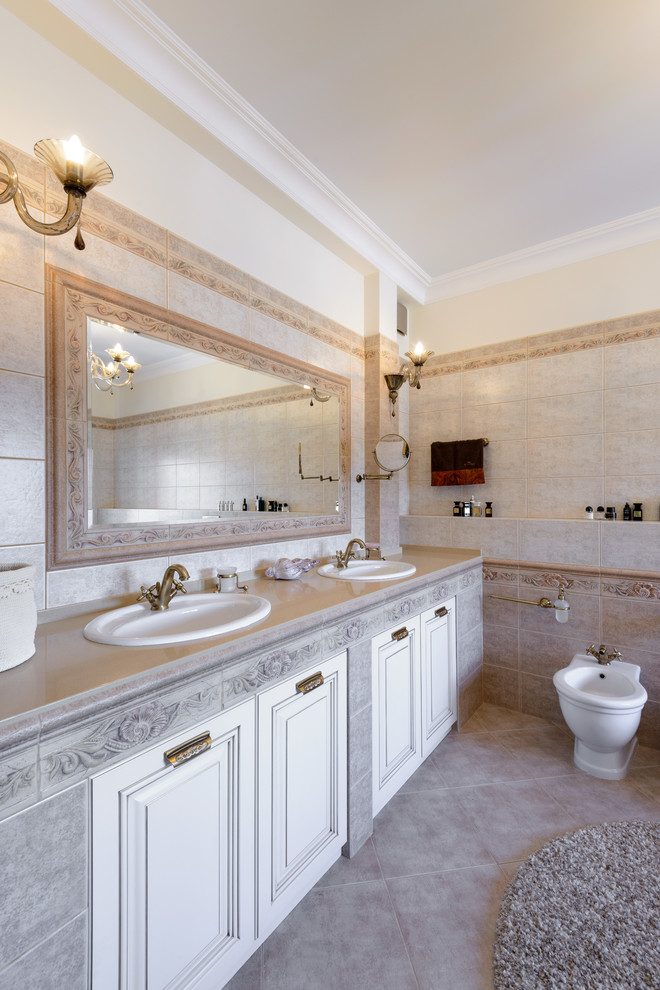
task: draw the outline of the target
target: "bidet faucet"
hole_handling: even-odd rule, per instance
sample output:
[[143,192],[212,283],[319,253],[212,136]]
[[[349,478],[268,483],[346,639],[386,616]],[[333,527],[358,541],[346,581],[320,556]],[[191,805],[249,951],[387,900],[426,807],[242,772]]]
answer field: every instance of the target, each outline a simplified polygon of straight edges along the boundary
[[342,568],[347,567],[348,563],[351,558],[355,559],[355,553],[353,549],[354,545],[357,545],[366,551],[366,545],[360,538],[352,538],[349,542],[343,554],[339,551],[336,551],[336,560],[338,568]]
[[[136,601],[148,600],[152,610],[166,610],[172,598],[179,592],[185,594],[186,590],[181,582],[189,579],[189,574],[184,565],[174,564],[167,568],[161,582],[157,582],[149,588],[141,587],[141,594]],[[182,580],[175,580],[175,574]]]
[[608,654],[606,644],[600,644],[598,650],[593,642],[586,650],[587,654],[592,656],[602,665],[608,665],[614,660],[622,660],[622,655],[617,648],[614,648],[613,652]]

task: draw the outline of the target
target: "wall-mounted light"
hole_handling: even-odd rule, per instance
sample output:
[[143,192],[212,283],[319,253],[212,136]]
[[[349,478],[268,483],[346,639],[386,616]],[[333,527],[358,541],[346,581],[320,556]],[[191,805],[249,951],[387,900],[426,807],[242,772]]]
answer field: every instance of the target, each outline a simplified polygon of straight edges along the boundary
[[113,393],[113,388],[120,388],[127,385],[133,388],[132,380],[134,374],[141,366],[130,353],[122,349],[118,342],[114,347],[107,348],[106,353],[112,358],[107,364],[95,354],[90,346],[88,356],[93,384],[98,390]]
[[322,403],[327,402],[331,397],[331,395],[319,392],[317,389],[309,385],[306,384],[302,386],[307,390],[311,391],[312,397],[310,400],[310,406],[314,406],[314,399]]
[[80,223],[83,201],[87,194],[93,187],[107,184],[113,180],[113,171],[103,159],[83,147],[75,134],[70,140],[46,139],[37,142],[34,148],[35,155],[52,170],[62,184],[68,198],[65,211],[61,218],[50,223],[39,221],[28,212],[23,192],[19,184],[17,172],[13,163],[4,153],[0,152],[0,161],[5,167],[8,174],[6,180],[7,186],[0,195],[0,204],[13,200],[18,214],[27,226],[38,233],[49,235],[56,235],[68,232],[77,222],[78,228],[74,242],[76,249],[83,250],[85,246],[80,229]]
[[398,374],[389,374],[384,376],[392,406],[392,417],[395,417],[395,404],[398,396],[398,392],[404,381],[408,380],[410,387],[421,388],[421,370],[425,362],[435,352],[423,349],[423,345],[419,342],[413,351],[408,351],[405,356],[410,359],[411,365],[403,363]]

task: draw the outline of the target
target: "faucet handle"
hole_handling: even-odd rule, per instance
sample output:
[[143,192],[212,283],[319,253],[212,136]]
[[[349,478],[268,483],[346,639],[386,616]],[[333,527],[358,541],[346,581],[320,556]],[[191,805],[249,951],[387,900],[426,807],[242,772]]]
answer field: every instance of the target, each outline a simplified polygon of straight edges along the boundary
[[185,594],[187,593],[187,589],[184,586],[182,582],[178,580],[174,580],[172,586],[173,590],[172,594],[179,592]]
[[153,604],[157,597],[160,591],[160,585],[158,582],[149,588],[141,587],[141,595],[135,600],[138,602],[146,600]]
[[623,659],[622,655],[619,650],[615,647],[612,653],[608,654],[608,658],[610,662],[614,660],[620,661],[624,660]]

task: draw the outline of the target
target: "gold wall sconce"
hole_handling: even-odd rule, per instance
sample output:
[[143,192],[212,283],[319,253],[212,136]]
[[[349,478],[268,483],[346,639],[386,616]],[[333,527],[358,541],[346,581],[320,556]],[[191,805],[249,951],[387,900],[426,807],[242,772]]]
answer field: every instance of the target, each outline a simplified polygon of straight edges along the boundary
[[122,349],[118,342],[114,347],[105,349],[111,360],[106,364],[95,354],[90,346],[88,355],[92,380],[95,387],[100,391],[113,393],[113,389],[128,386],[133,389],[132,379],[134,374],[141,366],[132,356],[129,352]]
[[302,387],[311,392],[310,406],[314,406],[314,401],[315,399],[319,402],[323,403],[328,401],[332,396],[329,394],[319,392],[316,388],[306,384]]
[[410,387],[419,389],[421,385],[421,370],[426,361],[434,352],[430,350],[425,350],[421,342],[416,345],[414,351],[408,351],[405,356],[410,359],[411,365],[403,363],[398,374],[388,374],[384,376],[392,406],[392,418],[396,413],[395,406],[399,390],[405,381],[408,380]]
[[83,147],[75,134],[70,140],[45,139],[35,143],[34,150],[36,157],[51,169],[62,184],[67,196],[66,210],[61,218],[49,223],[39,221],[28,212],[23,192],[19,184],[17,171],[13,163],[4,153],[0,152],[0,161],[7,171],[7,177],[0,177],[0,181],[6,181],[6,187],[0,194],[0,204],[13,200],[19,216],[28,227],[40,234],[55,235],[66,233],[78,224],[74,245],[79,250],[83,250],[85,246],[80,229],[82,206],[87,193],[95,186],[105,185],[113,180],[113,171],[103,159]]

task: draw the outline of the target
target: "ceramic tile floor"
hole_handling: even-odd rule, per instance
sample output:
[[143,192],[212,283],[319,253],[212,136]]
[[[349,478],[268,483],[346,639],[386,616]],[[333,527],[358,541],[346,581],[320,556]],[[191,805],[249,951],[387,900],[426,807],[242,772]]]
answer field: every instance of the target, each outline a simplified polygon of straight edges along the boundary
[[554,836],[578,827],[610,820],[660,820],[660,751],[640,748],[627,779],[619,782],[600,781],[577,770],[572,763],[573,738],[567,730],[540,719],[491,706],[482,706],[461,733],[452,732],[375,819],[373,836],[352,860],[342,859],[332,868],[228,984],[228,990],[492,990],[491,959],[495,923],[506,884],[520,862]]

